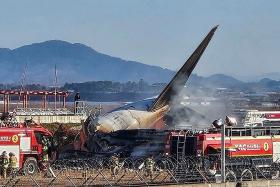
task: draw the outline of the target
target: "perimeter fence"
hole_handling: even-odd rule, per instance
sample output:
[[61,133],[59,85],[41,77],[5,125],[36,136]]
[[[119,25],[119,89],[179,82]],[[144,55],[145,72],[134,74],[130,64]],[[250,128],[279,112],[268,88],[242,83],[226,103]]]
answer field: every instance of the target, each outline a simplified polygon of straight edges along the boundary
[[[154,159],[154,164],[152,168],[147,166],[147,158],[120,158],[116,164],[109,158],[72,159],[57,160],[51,165],[52,173],[48,170],[32,175],[23,175],[21,170],[7,179],[1,179],[0,185],[7,186],[84,186],[88,185],[93,186],[147,186],[152,185],[175,184],[200,183],[215,183],[220,173],[219,166],[220,157],[216,156],[198,157],[182,157],[178,159],[173,157],[159,157]],[[261,179],[273,180],[279,178],[280,165],[268,158],[259,158],[253,159],[251,158],[241,157],[239,158],[228,158],[226,166],[226,181],[236,182],[239,181],[249,181]]]

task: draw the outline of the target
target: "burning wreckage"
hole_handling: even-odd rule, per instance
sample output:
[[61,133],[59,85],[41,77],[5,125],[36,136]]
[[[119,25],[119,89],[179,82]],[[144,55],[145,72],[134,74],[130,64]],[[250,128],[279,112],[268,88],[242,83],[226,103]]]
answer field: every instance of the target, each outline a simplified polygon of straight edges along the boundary
[[125,105],[104,115],[96,116],[91,116],[86,120],[80,133],[80,140],[74,143],[74,147],[75,151],[88,152],[95,154],[102,153],[110,154],[117,153],[133,156],[143,156],[143,154],[155,154],[164,151],[164,142],[169,131],[164,129],[166,129],[164,119],[166,115],[172,108],[171,103],[174,96],[181,91],[206,48],[213,36],[217,28],[217,26],[210,31],[193,53],[187,60],[181,68],[175,75],[169,83],[157,97],[143,100],[133,103]]

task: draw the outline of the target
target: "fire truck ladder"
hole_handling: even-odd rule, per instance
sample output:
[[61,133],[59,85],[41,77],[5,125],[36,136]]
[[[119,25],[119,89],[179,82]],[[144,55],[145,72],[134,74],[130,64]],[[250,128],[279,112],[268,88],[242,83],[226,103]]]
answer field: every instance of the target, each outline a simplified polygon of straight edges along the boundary
[[[184,131],[180,131],[178,135],[177,142],[177,160],[178,160],[183,157],[185,156],[185,149],[186,137],[186,133]],[[182,135],[184,136],[181,136]]]

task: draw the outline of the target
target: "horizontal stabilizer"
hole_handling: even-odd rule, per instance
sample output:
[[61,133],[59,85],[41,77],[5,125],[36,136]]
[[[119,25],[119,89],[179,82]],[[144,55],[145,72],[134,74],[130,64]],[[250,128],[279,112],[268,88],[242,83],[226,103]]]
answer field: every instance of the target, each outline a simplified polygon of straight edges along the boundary
[[183,88],[192,72],[203,53],[213,36],[218,26],[217,26],[212,29],[192,54],[181,68],[176,74],[173,78],[160,94],[158,97],[154,102],[149,109],[149,111],[153,111],[158,109],[168,104],[169,104],[170,101],[173,95],[174,95],[178,92]]

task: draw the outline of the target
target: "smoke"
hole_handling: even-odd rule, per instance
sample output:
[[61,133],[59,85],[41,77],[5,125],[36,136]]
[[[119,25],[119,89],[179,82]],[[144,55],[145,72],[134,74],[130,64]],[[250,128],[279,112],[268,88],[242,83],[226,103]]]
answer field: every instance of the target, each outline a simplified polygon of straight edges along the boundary
[[209,128],[215,119],[223,118],[228,115],[232,112],[232,107],[228,105],[227,101],[223,98],[219,97],[217,94],[217,90],[209,85],[209,88],[201,87],[194,87],[196,86],[185,88],[187,87],[182,88],[176,87],[176,95],[172,99],[170,105],[170,111],[166,117],[166,122],[169,126],[171,128],[199,130]]
[[[134,147],[132,148],[130,156],[133,157],[145,157],[151,155],[155,155],[160,154],[164,152],[164,145],[161,144],[157,144],[153,143],[153,140],[150,140],[152,141],[145,144],[142,144]],[[164,142],[163,140],[162,142]]]
[[165,142],[168,132],[164,130],[146,129],[144,130],[138,130],[137,137],[138,135],[138,137],[133,146],[131,146],[132,148],[130,156],[135,157],[143,157],[151,155],[158,155],[164,153],[165,147]]

